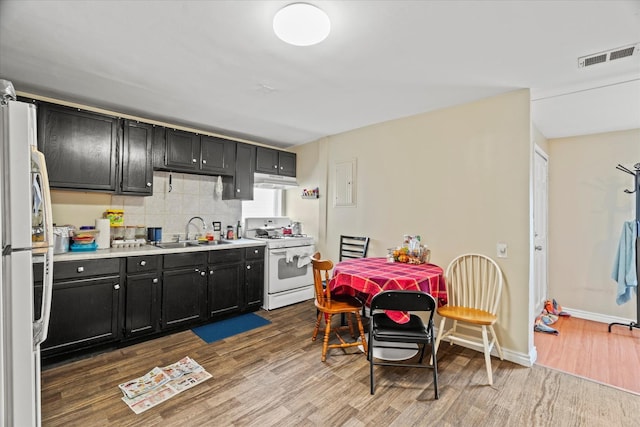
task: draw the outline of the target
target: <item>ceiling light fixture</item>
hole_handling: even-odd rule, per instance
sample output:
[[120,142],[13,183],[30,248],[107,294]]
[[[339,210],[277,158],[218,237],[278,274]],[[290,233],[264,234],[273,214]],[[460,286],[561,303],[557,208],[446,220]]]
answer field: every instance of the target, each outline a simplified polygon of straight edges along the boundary
[[328,15],[323,11],[317,7],[306,3],[292,3],[279,10],[274,17],[273,24],[274,32],[279,38],[287,43],[297,46],[309,46],[322,42],[328,35],[331,27]]

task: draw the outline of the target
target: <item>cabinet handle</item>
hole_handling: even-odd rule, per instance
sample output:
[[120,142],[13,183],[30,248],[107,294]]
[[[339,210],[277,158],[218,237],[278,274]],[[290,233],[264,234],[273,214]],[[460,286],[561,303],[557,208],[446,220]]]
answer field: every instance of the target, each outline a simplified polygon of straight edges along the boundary
[[248,270],[252,269],[251,268],[251,265],[247,265],[246,268]]
[[212,275],[214,275],[214,271],[213,270],[209,270],[209,274]]
[[274,169],[277,169],[278,167],[278,165],[274,165]]
[[204,277],[206,276],[206,272],[205,271],[201,271],[200,274],[203,278]]
[[240,193],[241,191],[242,190],[238,188],[236,191],[238,192],[236,193]]
[[206,159],[203,159],[202,162],[204,164],[208,163],[207,162]]
[[195,272],[200,272],[200,270],[201,269],[197,268],[196,267]]
[[259,250],[255,249],[254,252],[256,254],[260,253],[259,252]]
[[115,290],[119,290],[120,289],[120,285],[119,284],[115,284],[114,287]]
[[192,163],[196,163],[198,161],[195,159],[196,158],[192,159]]
[[154,282],[154,284],[158,283],[158,278],[154,278],[152,281],[153,284]]
[[151,182],[147,182],[146,185],[147,187],[151,187],[152,185],[152,183]]
[[77,272],[80,273],[84,272],[84,267],[81,266],[77,268]]
[[281,165],[280,170],[283,170],[285,168],[282,166]]
[[144,260],[143,259],[140,263],[140,266],[144,266],[146,265],[146,261]]

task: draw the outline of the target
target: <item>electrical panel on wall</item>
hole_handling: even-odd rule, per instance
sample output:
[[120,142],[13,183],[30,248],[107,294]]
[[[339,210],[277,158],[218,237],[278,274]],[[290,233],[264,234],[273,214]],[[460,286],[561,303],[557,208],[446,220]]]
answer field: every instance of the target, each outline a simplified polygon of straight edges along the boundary
[[357,174],[356,163],[356,159],[352,159],[352,160],[336,163],[335,170],[335,180],[334,203],[334,207],[352,207],[356,206],[356,180]]

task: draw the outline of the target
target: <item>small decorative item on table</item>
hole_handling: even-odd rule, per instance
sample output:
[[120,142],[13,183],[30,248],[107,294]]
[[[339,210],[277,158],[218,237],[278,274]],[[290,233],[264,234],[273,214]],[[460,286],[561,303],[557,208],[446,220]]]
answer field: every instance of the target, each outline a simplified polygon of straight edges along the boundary
[[413,264],[421,264],[428,263],[430,259],[430,251],[426,245],[419,244],[421,240],[420,236],[415,236],[405,235],[403,245],[392,250],[390,258],[388,255],[388,261],[391,262],[391,256],[394,262],[399,262]]

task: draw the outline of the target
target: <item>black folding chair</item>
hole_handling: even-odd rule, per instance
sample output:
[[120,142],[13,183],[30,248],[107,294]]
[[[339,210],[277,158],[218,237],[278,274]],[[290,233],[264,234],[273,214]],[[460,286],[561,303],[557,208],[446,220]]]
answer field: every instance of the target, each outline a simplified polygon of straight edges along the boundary
[[[437,304],[435,299],[427,293],[418,291],[401,291],[384,291],[374,296],[371,302],[371,322],[369,330],[369,338],[368,359],[370,363],[370,376],[371,394],[375,394],[374,365],[425,368],[433,368],[433,381],[435,393],[435,399],[439,398],[437,379],[437,361],[434,349],[433,317]],[[398,346],[397,343],[413,343],[421,346],[419,362],[415,363],[385,361],[381,359],[374,360],[374,348],[407,348]],[[396,322],[389,318],[384,310],[411,312],[409,322],[402,324]],[[424,358],[425,348],[428,344],[431,348],[432,358],[432,364],[421,364]],[[429,312],[429,318],[426,325],[418,315],[412,312]]]

